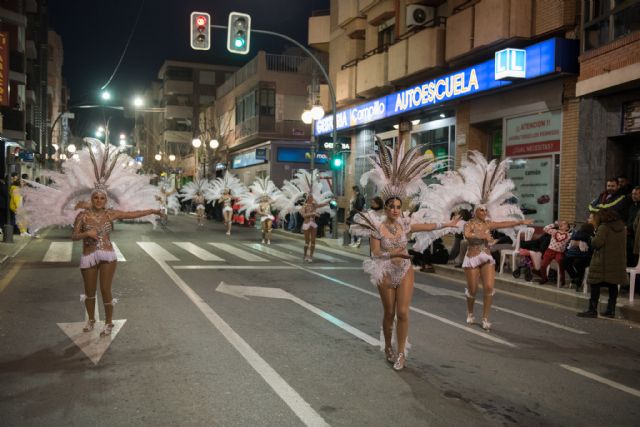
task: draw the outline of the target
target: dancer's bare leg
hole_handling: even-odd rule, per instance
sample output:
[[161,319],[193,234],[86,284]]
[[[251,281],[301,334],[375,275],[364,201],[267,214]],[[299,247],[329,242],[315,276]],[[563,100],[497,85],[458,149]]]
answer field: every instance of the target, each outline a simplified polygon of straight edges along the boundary
[[396,327],[398,340],[398,352],[404,354],[408,335],[409,321],[409,308],[411,303],[414,287],[414,272],[413,268],[410,268],[403,278],[396,292],[396,309],[397,323]]
[[480,273],[482,278],[483,288],[483,318],[488,320],[491,306],[493,300],[495,280],[495,269],[493,264],[487,263],[480,267]]
[[311,237],[311,233],[312,227],[307,228],[309,229],[304,230],[304,237],[305,241],[304,248],[304,252],[303,259],[306,260],[310,243]]
[[105,309],[105,324],[112,324],[113,316],[113,301],[111,289],[112,289],[112,281],[116,270],[117,262],[113,261],[114,262],[102,263],[99,266],[100,289]]
[[95,322],[95,301],[97,288],[98,272],[98,265],[90,268],[85,269],[81,269],[81,273],[83,278],[84,286],[84,292],[86,297],[85,301],[84,301],[88,317],[90,322]]
[[393,354],[392,343],[392,332],[393,324],[396,313],[396,289],[390,286],[389,282],[385,280],[382,284],[378,285],[378,289],[383,307],[383,316],[382,327],[385,344],[385,354],[389,361],[393,363],[393,358],[396,356]]
[[270,220],[265,220],[264,223],[266,226],[266,235],[267,243],[270,244],[272,228],[272,220],[268,219]]
[[464,268],[465,272],[467,284],[466,292],[467,312],[467,320],[469,324],[473,316],[475,300],[478,285],[480,278],[480,268]]
[[227,234],[230,234],[231,231],[232,221],[231,222],[232,212],[230,211],[225,211],[223,217],[224,215],[224,220]]
[[310,232],[310,240],[309,253],[309,257],[312,258],[314,254],[316,238],[317,233],[317,229],[313,227],[310,227],[308,231]]

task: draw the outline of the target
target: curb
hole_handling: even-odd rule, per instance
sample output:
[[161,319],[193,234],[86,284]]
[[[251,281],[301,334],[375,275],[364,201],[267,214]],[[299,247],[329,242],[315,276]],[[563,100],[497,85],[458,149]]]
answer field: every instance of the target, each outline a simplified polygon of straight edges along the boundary
[[4,255],[0,259],[0,268],[9,260],[17,256],[31,241],[34,237],[27,237],[29,238],[22,239],[17,243],[6,243],[0,242],[0,246],[9,245],[15,245],[15,251],[9,253]]

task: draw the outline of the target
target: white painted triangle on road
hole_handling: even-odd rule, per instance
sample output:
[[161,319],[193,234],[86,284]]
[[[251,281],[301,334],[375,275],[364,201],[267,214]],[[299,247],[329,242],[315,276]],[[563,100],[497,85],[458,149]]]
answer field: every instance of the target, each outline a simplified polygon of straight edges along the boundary
[[104,322],[97,322],[94,329],[88,333],[82,330],[86,323],[84,322],[62,323],[57,323],[62,330],[83,352],[96,366],[127,320],[125,319],[113,321],[114,326],[110,336],[100,336],[100,332],[104,326]]

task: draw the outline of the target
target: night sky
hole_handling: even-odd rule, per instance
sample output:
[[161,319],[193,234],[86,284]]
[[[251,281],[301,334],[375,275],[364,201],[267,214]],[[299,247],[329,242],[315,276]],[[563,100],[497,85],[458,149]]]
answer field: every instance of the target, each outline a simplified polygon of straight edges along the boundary
[[[99,89],[108,81],[118,62],[142,4],[142,13],[127,52],[117,73],[108,87],[114,98],[111,104],[122,105],[138,93],[142,93],[156,77],[163,61],[167,59],[227,65],[241,65],[255,56],[259,49],[280,54],[288,45],[285,41],[270,36],[251,34],[251,53],[246,56],[229,54],[226,49],[226,31],[212,29],[212,49],[208,51],[193,51],[189,45],[189,16],[192,11],[210,12],[214,24],[226,25],[228,14],[232,10],[251,14],[253,28],[281,32],[306,45],[308,19],[315,10],[329,9],[329,0],[102,0],[98,1],[76,0],[48,0],[50,28],[62,37],[64,53],[63,75],[70,89],[71,105],[99,103]],[[116,111],[85,110],[77,112],[73,129],[75,136],[87,136],[105,116],[113,115],[112,132],[129,131],[133,122],[121,118],[122,114]]]

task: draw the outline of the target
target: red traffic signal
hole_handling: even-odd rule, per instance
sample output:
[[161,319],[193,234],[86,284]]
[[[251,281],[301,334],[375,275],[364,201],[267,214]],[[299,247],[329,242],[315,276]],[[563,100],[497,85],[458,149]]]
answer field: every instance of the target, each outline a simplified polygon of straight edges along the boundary
[[210,14],[203,12],[192,12],[190,20],[190,40],[191,48],[197,50],[209,50],[211,46],[210,21]]

